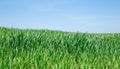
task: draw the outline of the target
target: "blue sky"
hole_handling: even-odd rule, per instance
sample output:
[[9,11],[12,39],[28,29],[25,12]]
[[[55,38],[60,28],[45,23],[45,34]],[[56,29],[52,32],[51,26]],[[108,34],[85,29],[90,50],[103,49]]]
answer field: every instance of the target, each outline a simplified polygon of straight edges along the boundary
[[100,33],[120,33],[120,0],[0,0],[0,26],[17,28],[21,28],[26,29],[24,28],[35,29],[44,29],[57,30],[68,31],[77,32],[81,32]]

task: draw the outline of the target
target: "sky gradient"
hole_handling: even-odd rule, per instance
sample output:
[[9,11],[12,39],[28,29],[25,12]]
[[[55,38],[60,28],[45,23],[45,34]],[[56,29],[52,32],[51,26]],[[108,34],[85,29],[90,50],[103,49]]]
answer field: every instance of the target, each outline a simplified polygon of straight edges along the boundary
[[3,27],[9,27],[26,29],[44,29],[57,30],[68,31],[77,32],[81,32],[100,33],[120,33],[120,0],[0,0],[0,26]]

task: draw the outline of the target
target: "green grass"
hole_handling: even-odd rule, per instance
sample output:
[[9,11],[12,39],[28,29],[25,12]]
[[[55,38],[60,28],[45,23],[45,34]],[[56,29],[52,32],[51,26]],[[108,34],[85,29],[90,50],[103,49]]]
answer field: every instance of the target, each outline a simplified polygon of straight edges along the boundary
[[59,31],[41,30],[27,30],[13,29],[3,28],[4,27],[0,28],[0,69],[120,69],[120,34],[97,34],[81,33],[63,32]]

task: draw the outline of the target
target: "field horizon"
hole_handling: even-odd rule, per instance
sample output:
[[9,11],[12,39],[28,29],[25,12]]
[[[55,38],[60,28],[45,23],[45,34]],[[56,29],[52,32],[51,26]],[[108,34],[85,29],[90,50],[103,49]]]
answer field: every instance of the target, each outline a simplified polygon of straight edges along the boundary
[[64,32],[65,33],[81,33],[94,34],[120,34],[120,33],[107,32],[87,32],[75,31],[67,31],[61,30],[49,29],[43,29],[45,28],[41,29],[29,28],[22,28],[10,27],[5,27],[4,26],[0,27],[0,28],[9,29],[24,30],[27,30],[40,31],[44,30],[49,31]]

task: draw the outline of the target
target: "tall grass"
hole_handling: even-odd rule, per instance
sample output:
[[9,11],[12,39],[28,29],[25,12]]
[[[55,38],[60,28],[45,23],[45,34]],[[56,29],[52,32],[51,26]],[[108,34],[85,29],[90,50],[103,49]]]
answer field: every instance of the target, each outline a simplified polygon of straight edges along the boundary
[[40,30],[24,30],[16,29],[0,28],[0,69],[119,69],[120,67],[120,34],[97,34],[79,33],[62,32],[58,31]]

